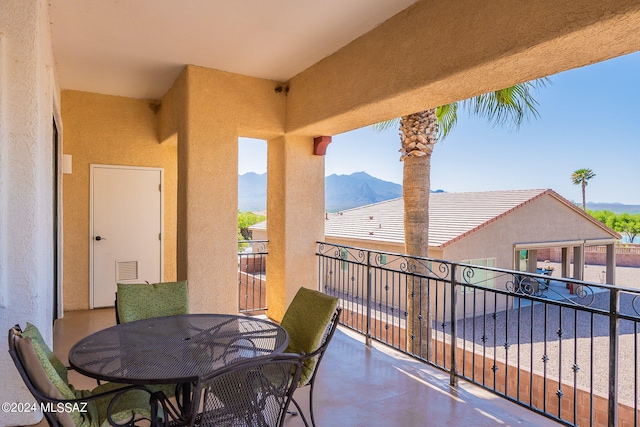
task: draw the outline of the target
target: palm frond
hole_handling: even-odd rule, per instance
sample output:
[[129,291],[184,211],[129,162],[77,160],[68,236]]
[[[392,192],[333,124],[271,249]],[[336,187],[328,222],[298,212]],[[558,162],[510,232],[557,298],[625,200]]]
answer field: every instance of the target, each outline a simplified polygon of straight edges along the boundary
[[589,180],[595,177],[596,175],[591,169],[585,168],[581,168],[583,169],[579,169],[572,173],[571,178],[572,183],[576,185],[581,185],[584,181],[584,185],[587,185]]
[[534,118],[538,118],[539,114],[536,107],[538,103],[534,97],[534,92],[538,89],[545,87],[549,80],[544,78],[529,82],[523,83],[468,99],[461,102],[463,108],[467,109],[472,113],[486,119],[495,127],[511,126],[514,130],[518,130],[524,119]]
[[[525,119],[538,118],[539,114],[536,108],[539,104],[534,97],[534,92],[547,86],[551,80],[545,77],[533,81],[522,83],[509,87],[454,103],[444,105],[436,108],[436,114],[438,121],[438,139],[443,140],[457,125],[459,108],[466,109],[470,113],[486,119],[495,127],[511,126],[516,131]],[[392,119],[372,125],[375,131],[381,132],[393,127],[397,127],[400,119]]]
[[457,113],[458,107],[458,102],[454,103],[448,104],[438,107],[436,110],[436,114],[439,126],[438,137],[439,140],[443,140],[456,126],[458,117]]
[[373,125],[372,126],[374,130],[378,132],[382,132],[387,130],[391,128],[396,128],[397,130],[399,123],[400,119],[398,118],[394,118],[396,119],[392,119],[377,123]]

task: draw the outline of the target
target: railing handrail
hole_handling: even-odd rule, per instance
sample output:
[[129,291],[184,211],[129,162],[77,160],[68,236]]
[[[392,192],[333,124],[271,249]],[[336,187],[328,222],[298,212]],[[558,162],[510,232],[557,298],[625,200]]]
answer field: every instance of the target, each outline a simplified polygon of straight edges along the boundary
[[[495,267],[487,267],[435,258],[413,256],[408,254],[356,247],[334,243],[317,241],[318,245],[326,245],[372,253],[396,256],[403,258],[450,265],[454,264],[463,267],[478,269],[489,271],[507,273],[515,273],[534,278],[545,279],[549,279],[549,276],[525,271],[519,271],[506,269]],[[615,289],[620,291],[640,294],[640,289],[604,283],[589,282],[578,279],[553,276],[551,280],[580,285],[584,285],[606,289]],[[376,268],[385,269],[392,271],[397,271],[383,266],[376,266]],[[345,262],[354,262],[354,260],[344,259]],[[358,264],[366,265],[366,261]],[[420,275],[420,273],[412,273],[410,274]],[[323,255],[319,253],[315,255]]]

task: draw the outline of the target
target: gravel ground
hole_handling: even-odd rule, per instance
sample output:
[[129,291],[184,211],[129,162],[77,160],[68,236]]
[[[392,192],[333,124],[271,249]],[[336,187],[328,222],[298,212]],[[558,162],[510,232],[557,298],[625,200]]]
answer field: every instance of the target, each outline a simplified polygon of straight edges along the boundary
[[[562,377],[564,383],[571,385],[577,384],[581,388],[603,396],[608,395],[609,343],[609,322],[607,316],[549,304],[538,303],[514,309],[467,319],[458,323],[458,336],[467,338],[467,349],[475,344],[475,351],[482,353],[484,340],[486,355],[501,360],[509,360],[510,364],[517,365],[554,379]],[[634,393],[640,385],[640,297],[634,302],[637,293],[620,293],[621,312],[638,320],[621,320],[619,339],[619,401],[632,406],[635,399]],[[623,287],[640,289],[640,268],[618,267],[616,271],[616,284]],[[609,302],[609,291],[589,293],[584,300],[572,297],[579,304],[586,302],[590,308],[608,310]],[[590,266],[585,269],[585,281],[600,283],[601,266]],[[548,296],[554,295],[554,290],[549,290]],[[478,297],[478,305],[482,302]]]

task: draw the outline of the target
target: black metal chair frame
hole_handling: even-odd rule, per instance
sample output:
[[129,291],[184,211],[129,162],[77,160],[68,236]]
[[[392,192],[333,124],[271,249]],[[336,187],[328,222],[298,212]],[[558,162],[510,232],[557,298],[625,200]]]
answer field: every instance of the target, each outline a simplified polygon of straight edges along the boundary
[[118,295],[116,291],[115,293],[114,302],[115,316],[116,320],[116,324],[120,324],[121,323],[120,321],[118,309]]
[[[276,425],[267,424],[264,420],[258,422],[259,427],[279,427],[283,425],[285,416],[300,377],[302,368],[302,358],[297,354],[274,354],[264,356],[248,358],[224,367],[207,376],[203,377],[198,380],[194,389],[190,412],[192,416],[185,420],[184,426],[203,426],[210,427],[209,423],[204,424],[207,417],[213,413],[198,413],[202,398],[206,399],[209,385],[224,376],[248,372],[261,366],[273,364],[278,365],[289,365],[285,372],[290,375],[287,380],[279,385],[285,386],[287,390],[279,390],[279,395],[282,391],[283,400],[279,409],[279,415]],[[240,419],[239,415],[231,412],[221,411],[213,415],[215,425],[227,421]],[[256,411],[255,415],[259,419],[260,406],[253,402],[248,402],[246,411],[250,414],[252,410]],[[270,391],[256,390],[256,400],[261,393],[268,395]],[[170,413],[172,408],[163,406],[164,413]],[[168,422],[167,426],[174,426],[175,423]]]
[[[127,427],[136,426],[136,423],[143,420],[150,421],[149,419],[142,417],[136,418],[133,413],[130,421],[125,424],[119,424],[113,421],[110,414],[113,407],[118,398],[127,392],[134,389],[143,390],[150,393],[151,409],[152,414],[158,413],[157,399],[151,399],[154,392],[144,386],[136,385],[131,385],[107,392],[94,395],[88,397],[69,400],[53,398],[42,393],[36,388],[25,368],[23,361],[17,351],[15,345],[15,339],[19,337],[20,328],[14,327],[9,330],[8,337],[9,353],[19,373],[25,384],[40,406],[41,408],[46,407],[56,408],[58,404],[69,404],[73,406],[78,405],[110,396],[111,400],[108,406],[107,414],[110,425],[117,427]],[[55,417],[55,412],[43,411],[43,414],[51,427],[62,427]]]
[[[311,353],[301,355],[303,362],[310,359],[317,358],[311,378],[308,383],[300,388],[308,386],[310,387],[309,396],[309,408],[311,423],[311,425],[315,427],[315,422],[313,408],[313,396],[315,380],[322,360],[330,342],[336,330],[339,323],[342,308],[337,307],[328,326],[326,332],[320,345],[316,350]],[[300,406],[296,400],[292,397],[292,402],[297,409],[297,413],[293,412],[289,412],[293,415],[297,415],[299,413],[306,427],[309,427],[308,422]]]

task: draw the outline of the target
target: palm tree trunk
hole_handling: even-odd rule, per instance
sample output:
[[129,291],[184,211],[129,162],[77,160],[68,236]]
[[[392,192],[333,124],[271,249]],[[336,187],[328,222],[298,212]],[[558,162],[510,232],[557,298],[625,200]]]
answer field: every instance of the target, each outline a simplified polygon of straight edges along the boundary
[[586,180],[583,179],[582,182],[582,192],[583,206],[583,210],[586,211]]
[[[428,257],[429,238],[430,161],[433,147],[437,141],[437,121],[435,109],[402,117],[400,124],[402,161],[404,161],[403,182],[405,244],[405,252],[409,255],[420,257]],[[418,262],[409,262],[409,269],[417,275],[410,279],[408,294],[408,316],[407,327],[409,350],[420,357],[430,360],[432,355],[432,314],[429,281],[423,277],[428,273],[426,266]]]

